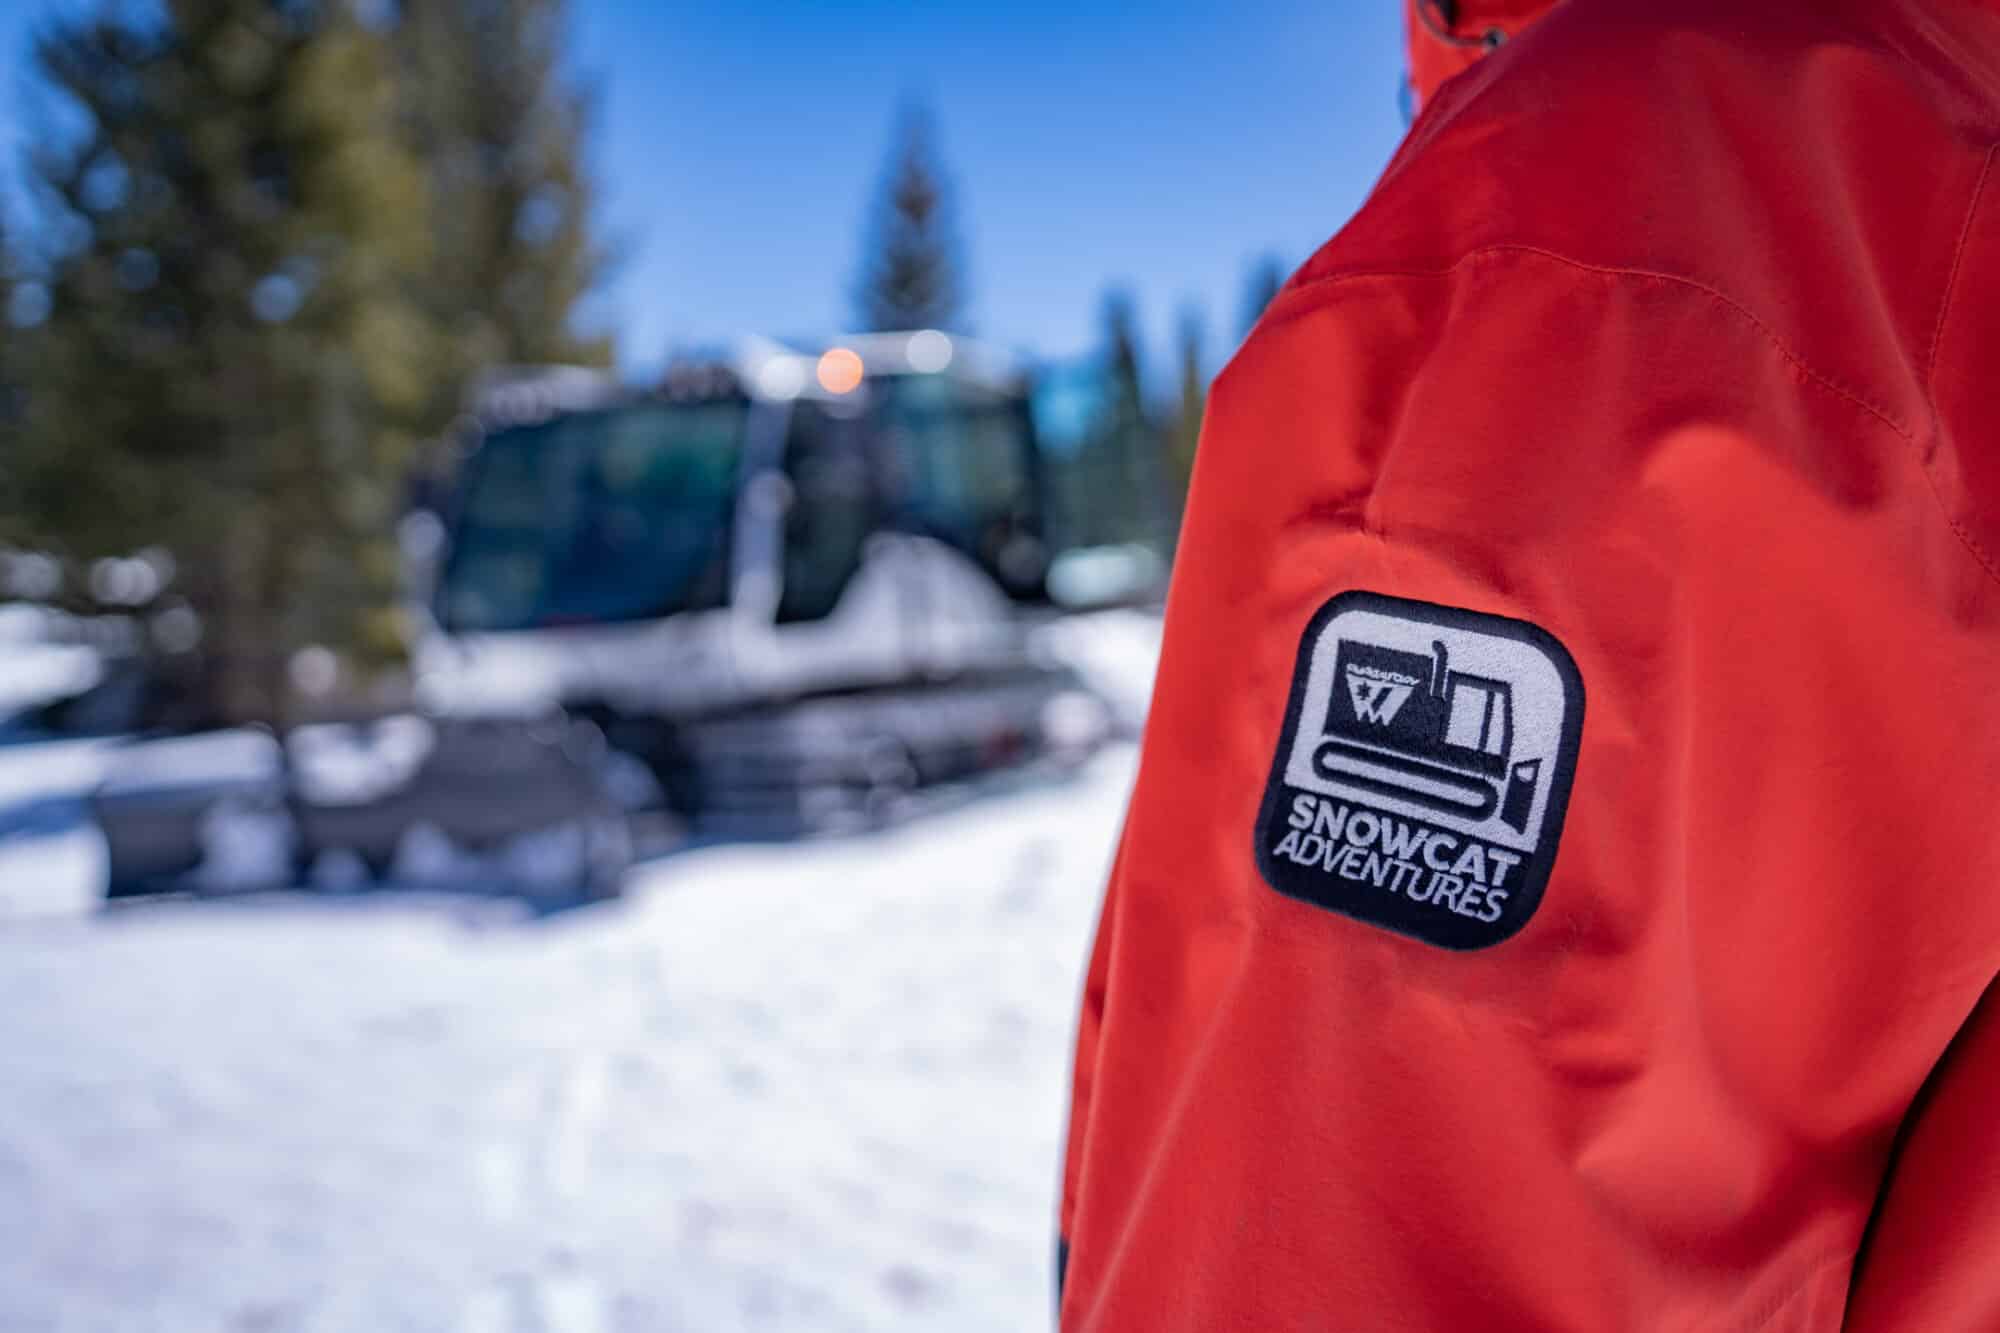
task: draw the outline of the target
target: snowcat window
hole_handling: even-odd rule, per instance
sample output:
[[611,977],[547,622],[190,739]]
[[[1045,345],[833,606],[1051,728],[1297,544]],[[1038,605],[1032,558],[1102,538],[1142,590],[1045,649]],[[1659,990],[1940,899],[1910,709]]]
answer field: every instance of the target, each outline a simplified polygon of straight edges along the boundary
[[648,404],[566,416],[540,425],[500,431],[487,438],[468,465],[440,612],[448,628],[461,631],[501,630],[646,619],[723,605],[727,594],[727,566],[746,402],[727,400],[707,403]]
[[[1017,592],[1038,583],[1041,570],[1034,444],[1024,399],[942,375],[917,375],[888,381],[881,409],[890,505],[899,525],[939,538],[977,559]],[[1033,539],[1034,569],[1021,564],[1023,539]]]

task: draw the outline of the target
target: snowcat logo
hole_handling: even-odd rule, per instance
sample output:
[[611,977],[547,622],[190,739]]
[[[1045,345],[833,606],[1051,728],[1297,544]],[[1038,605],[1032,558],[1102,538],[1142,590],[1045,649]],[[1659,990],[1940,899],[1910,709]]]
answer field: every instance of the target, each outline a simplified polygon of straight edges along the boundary
[[1333,598],[1316,615],[1301,644],[1287,716],[1256,828],[1258,864],[1270,886],[1293,897],[1449,948],[1470,949],[1495,944],[1517,932],[1535,911],[1554,860],[1573,775],[1583,713],[1583,685],[1569,654],[1553,636],[1526,622],[1355,590]]

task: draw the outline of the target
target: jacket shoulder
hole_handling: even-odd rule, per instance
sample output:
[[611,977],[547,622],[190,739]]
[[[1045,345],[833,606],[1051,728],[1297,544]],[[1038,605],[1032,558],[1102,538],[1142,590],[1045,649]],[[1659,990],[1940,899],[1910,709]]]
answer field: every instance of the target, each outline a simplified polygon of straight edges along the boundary
[[1540,250],[1576,266],[1692,285],[1737,308],[1816,374],[1872,405],[1908,435],[1928,417],[1919,366],[1949,282],[1954,247],[1992,139],[2000,134],[2000,85],[1958,50],[1972,39],[1891,6],[1747,6],[1716,0],[1666,7],[1574,0],[1439,93],[1358,215],[1299,272],[1295,288],[1368,271],[1442,271],[1483,250]]

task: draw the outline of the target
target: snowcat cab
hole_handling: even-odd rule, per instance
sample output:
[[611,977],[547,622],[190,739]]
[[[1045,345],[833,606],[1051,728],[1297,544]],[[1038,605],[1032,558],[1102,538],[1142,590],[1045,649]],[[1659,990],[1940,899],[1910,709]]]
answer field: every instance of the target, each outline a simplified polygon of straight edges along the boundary
[[92,801],[111,848],[110,892],[313,880],[449,876],[586,899],[614,894],[631,852],[685,831],[772,836],[870,823],[913,806],[918,789],[1040,755],[1079,758],[1110,730],[1107,707],[1034,636],[1052,580],[1028,384],[1005,359],[971,341],[921,332],[853,337],[819,349],[755,340],[727,361],[676,366],[653,392],[627,393],[601,373],[575,368],[495,374],[474,392],[474,424],[456,440],[456,469],[422,478],[400,531],[420,635],[412,656],[419,713],[233,738],[243,757],[225,780],[184,783],[166,758],[149,770],[132,752]]
[[441,715],[555,707],[598,721],[618,751],[644,759],[673,809],[702,817],[758,811],[783,824],[820,822],[809,809],[845,807],[848,797],[922,784],[1043,748],[1041,714],[1052,697],[1078,695],[1074,679],[1034,659],[1022,609],[1046,602],[1049,565],[1035,437],[1025,380],[1006,359],[970,341],[932,332],[852,336],[820,349],[755,340],[728,361],[674,367],[656,391],[563,409],[492,410],[468,444],[447,513],[429,635],[417,658],[422,699]]

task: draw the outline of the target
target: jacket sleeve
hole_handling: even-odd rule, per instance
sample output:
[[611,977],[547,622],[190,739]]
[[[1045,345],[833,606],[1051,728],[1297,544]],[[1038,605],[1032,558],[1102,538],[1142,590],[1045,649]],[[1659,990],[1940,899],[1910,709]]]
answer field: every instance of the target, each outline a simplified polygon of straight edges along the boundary
[[[1888,1333],[1891,1329],[2000,1329],[2000,1291],[1993,1260],[2000,1246],[2000,998],[1990,988],[1911,1108],[1857,1269],[1848,1326],[1857,1333]],[[1993,447],[1995,425],[2000,422],[2000,379],[1993,374],[1993,350],[2000,342],[2000,219],[2000,148],[1989,149],[1952,261],[1953,286],[1942,305],[1933,335],[1931,385],[1940,428],[1928,460],[1941,498],[1967,545],[2000,572],[2000,450]],[[2000,722],[1991,707],[1965,709],[1962,722],[1992,740]],[[1945,783],[1980,783],[1989,796],[1997,789],[1990,771],[1948,771]],[[1989,813],[1983,826],[1990,843],[1995,822]],[[1976,892],[1991,892],[1993,880],[1983,877]]]
[[1065,1285],[1070,1236],[1077,1207],[1079,1175],[1084,1157],[1084,1140],[1090,1125],[1091,1095],[1100,1039],[1104,1022],[1110,936],[1115,920],[1114,897],[1119,881],[1118,862],[1122,857],[1114,859],[1097,935],[1092,948],[1080,1003],[1074,1052],[1069,1117],[1062,1167],[1054,1265],[1056,1303],[1060,1306]]
[[[2000,597],[1943,519],[1911,442],[1747,311],[1694,284],[1498,245],[1432,267],[1315,272],[1286,292],[1215,388],[1175,574],[1153,714],[1085,993],[1062,1214],[1069,1250],[1064,1330],[1275,1328],[1776,1330],[1838,1327],[1854,1259],[1915,1096],[1985,990],[2000,955],[2000,851],[1987,831],[2000,764],[1990,706]],[[1900,1173],[1948,1176],[1954,1145],[1974,1142],[1990,1068],[1977,1060],[1943,1079]],[[1897,1233],[1892,1187],[1877,1252]]]

